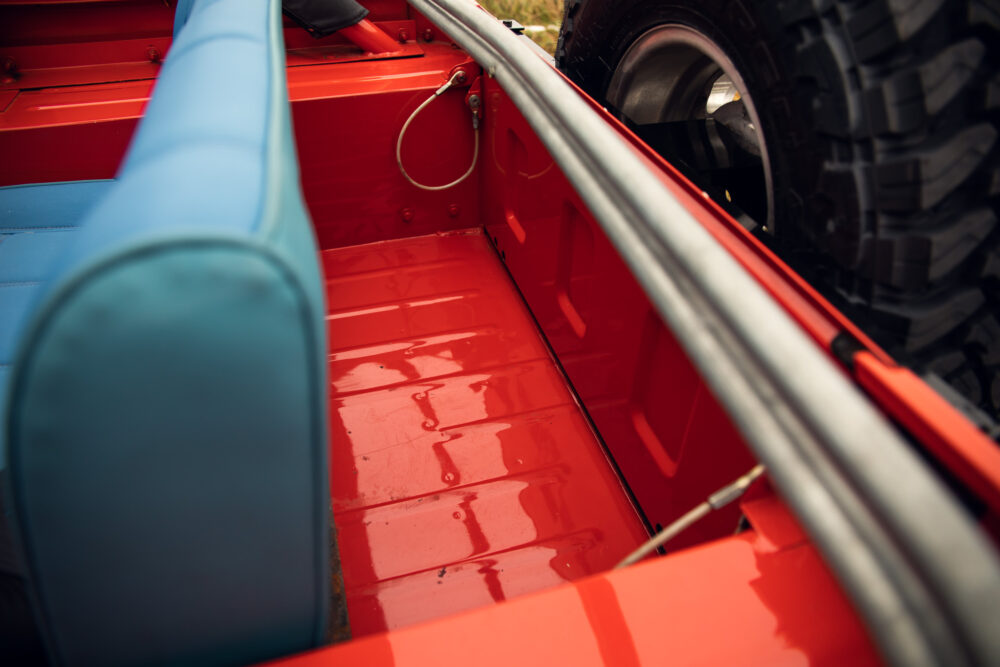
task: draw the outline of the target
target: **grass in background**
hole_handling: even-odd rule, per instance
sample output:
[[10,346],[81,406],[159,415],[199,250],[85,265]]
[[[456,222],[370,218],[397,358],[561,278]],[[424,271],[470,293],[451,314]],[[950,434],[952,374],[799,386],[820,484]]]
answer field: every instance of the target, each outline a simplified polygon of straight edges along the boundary
[[563,17],[563,0],[478,0],[479,4],[499,19],[513,19],[526,26],[542,26],[542,30],[526,30],[525,34],[551,54],[554,54],[559,30]]

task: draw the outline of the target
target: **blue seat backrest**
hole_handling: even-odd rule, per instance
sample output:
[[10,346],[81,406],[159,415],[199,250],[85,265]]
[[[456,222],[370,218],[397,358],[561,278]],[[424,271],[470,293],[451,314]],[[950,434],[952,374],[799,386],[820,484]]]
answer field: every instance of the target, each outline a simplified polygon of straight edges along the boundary
[[19,543],[50,654],[59,663],[112,665],[144,663],[233,664],[257,661],[309,648],[321,642],[327,616],[329,487],[327,482],[324,305],[315,241],[301,198],[286,90],[279,0],[197,0],[177,36],[118,177],[75,232],[22,331],[10,374],[5,419],[9,489]]
[[174,27],[173,33],[175,38],[177,37],[183,27],[186,23],[195,3],[195,0],[178,0],[175,8]]

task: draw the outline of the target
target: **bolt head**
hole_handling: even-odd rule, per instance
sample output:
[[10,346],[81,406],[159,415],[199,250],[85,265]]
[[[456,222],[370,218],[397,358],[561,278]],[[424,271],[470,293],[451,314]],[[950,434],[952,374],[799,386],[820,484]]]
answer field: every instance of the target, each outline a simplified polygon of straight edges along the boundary
[[404,29],[400,29],[398,32],[398,41],[405,44],[409,39],[409,35],[408,31]]
[[18,68],[16,62],[11,57],[4,57],[0,63],[0,82],[5,83],[12,83],[19,78]]
[[434,35],[434,30],[428,28],[423,31],[423,37],[424,41],[429,42],[433,41]]

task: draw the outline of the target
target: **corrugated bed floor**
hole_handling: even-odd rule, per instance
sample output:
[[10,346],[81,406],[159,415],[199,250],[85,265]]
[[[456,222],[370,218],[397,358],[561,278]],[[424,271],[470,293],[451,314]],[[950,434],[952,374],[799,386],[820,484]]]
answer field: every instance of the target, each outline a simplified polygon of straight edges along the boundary
[[327,284],[331,396],[331,483],[352,633],[355,637],[416,623],[499,601],[607,569],[647,537],[646,533],[517,292],[486,238],[477,230],[326,250],[322,256]]

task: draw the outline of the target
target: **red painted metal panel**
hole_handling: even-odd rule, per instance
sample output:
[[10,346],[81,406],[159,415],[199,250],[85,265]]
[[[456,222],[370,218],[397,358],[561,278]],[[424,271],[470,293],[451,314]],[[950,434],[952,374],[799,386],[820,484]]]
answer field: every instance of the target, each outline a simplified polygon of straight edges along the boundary
[[599,444],[549,354],[515,288],[485,238],[477,230],[324,251],[329,313],[331,408],[331,481],[352,632],[356,636],[403,626],[492,603],[606,570],[646,538],[646,533]]
[[[134,121],[141,117],[153,87],[152,80],[83,86],[73,86],[21,91],[0,119],[0,132],[4,133],[3,139],[22,130],[55,127],[71,128],[76,136],[83,138],[94,129],[94,124],[111,124],[125,120]],[[57,161],[49,154],[49,161]]]
[[[479,224],[477,174],[452,189],[438,192],[422,191],[407,182],[398,169],[395,155],[396,139],[411,112],[446,81],[453,68],[470,62],[464,52],[437,43],[421,45],[424,57],[289,68],[288,73],[303,190],[322,248],[329,248],[464,228]],[[448,182],[463,173],[471,162],[473,149],[471,114],[465,103],[465,88],[457,87],[438,97],[413,121],[404,140],[402,154],[407,171],[419,182],[434,185]],[[470,65],[470,83],[479,68]]]
[[105,84],[109,82],[134,81],[155,79],[160,69],[160,60],[168,50],[171,39],[165,37],[159,38],[120,41],[90,45],[86,54],[67,62],[62,56],[68,51],[64,45],[54,45],[4,48],[0,53],[0,58],[9,57],[18,65],[17,77],[0,82],[0,89],[21,90],[32,90],[62,86],[79,86],[89,84]]
[[0,118],[0,154],[8,158],[0,161],[0,186],[28,183],[96,179],[113,177],[123,156],[152,89],[152,81],[144,81],[20,92]]
[[884,363],[866,350],[854,356],[855,374],[859,382],[885,409],[889,416],[902,425],[917,438],[919,442],[950,470],[965,482],[978,497],[983,500],[994,517],[1000,516],[1000,449],[994,441],[984,434],[909,369]]
[[[289,67],[288,78],[304,193],[324,248],[468,227],[477,224],[478,198],[475,175],[462,184],[445,192],[424,192],[405,182],[395,163],[395,141],[409,112],[446,81],[453,68],[469,61],[466,55],[446,44],[406,45],[423,57]],[[17,158],[0,162],[0,185],[112,177],[154,85],[152,80],[23,91],[0,116],[0,154]],[[463,172],[471,159],[473,134],[462,87],[442,95],[414,121],[404,143],[403,158],[410,173],[421,181],[434,184],[448,181]]]
[[110,0],[110,1],[27,3],[22,2],[0,3],[0,55],[3,47],[45,44],[62,44],[67,47],[63,55],[71,57],[86,52],[86,44],[143,38],[168,37],[172,34],[175,2],[169,5],[162,0]]
[[[343,28],[339,31],[342,35],[364,50],[371,53],[397,53],[400,49],[399,38],[390,38],[388,34],[367,19],[363,19],[360,23]],[[408,33],[403,33],[401,37],[406,37]]]
[[272,663],[289,667],[319,667],[329,665],[608,665],[669,664],[692,665],[878,665],[875,650],[842,593],[811,545],[795,538],[802,535],[780,501],[771,496],[753,502],[754,530],[663,558],[650,560],[625,570],[614,571],[456,617],[359,640]]
[[381,59],[419,56],[423,53],[419,46],[411,40],[417,29],[413,20],[389,20],[376,23],[367,19],[356,25],[348,27],[322,38],[315,38],[286,17],[285,23],[284,38],[287,54],[287,62],[290,67],[313,64],[320,64],[334,60],[340,61]]
[[[661,322],[640,288],[602,232],[518,112],[493,81],[486,82],[485,141],[482,178],[484,223],[529,305],[650,523],[666,525],[752,466],[752,457],[675,339]],[[680,536],[670,547],[676,549],[733,532],[738,518],[736,507],[715,514]]]
[[18,91],[9,90],[0,91],[0,114],[6,112],[12,101],[18,96]]
[[[858,340],[866,350],[869,364],[845,369],[883,411],[916,436],[918,445],[940,462],[996,513],[998,502],[996,486],[990,487],[983,480],[995,478],[996,467],[983,453],[997,448],[963,416],[939,397],[913,375],[902,371],[884,351],[760,242],[605,110],[585,96],[593,108],[617,129],[699,223],[721,243],[831,357],[832,340],[843,332]],[[577,220],[583,204],[561,194],[569,188],[561,177],[549,175],[556,168],[536,140],[530,151],[525,148],[533,134],[503,95],[487,98],[488,169],[483,172],[484,211],[491,213],[501,205],[505,224],[492,223],[498,216],[486,216],[490,236],[498,237],[522,291],[530,274],[544,290],[555,284],[560,315],[542,316],[553,300],[550,296],[527,299],[550,339],[570,328],[580,337],[588,325],[575,300],[567,296],[567,272],[554,277],[545,274],[545,261],[524,262],[527,274],[513,270],[526,238],[526,219],[538,221],[538,234],[548,234],[535,246],[558,245],[559,260],[549,257],[548,262],[566,266],[565,255],[580,253],[570,249],[580,241],[554,236],[551,229],[561,223],[563,230],[580,228]],[[621,416],[624,390],[609,391],[607,396],[589,394],[584,386],[612,386],[622,366],[622,357],[597,345],[580,351],[568,336],[556,349],[603,435],[610,440],[626,429]],[[616,292],[616,297],[593,309],[596,313],[636,312],[638,306],[630,300],[633,281],[612,270],[600,278],[587,269],[572,273],[584,293],[594,295],[596,283]],[[662,452],[638,465],[627,479],[641,488],[658,484],[649,466],[667,467]],[[628,325],[611,325],[621,332],[622,347],[636,346],[634,320]],[[611,262],[621,262],[612,254],[584,255],[597,267],[611,255]],[[510,116],[508,136],[503,138],[504,120],[491,126],[490,115]],[[635,412],[632,400],[633,422],[647,437],[650,431]],[[607,432],[600,414],[619,422]],[[585,372],[573,372],[575,363],[588,367]],[[594,226],[592,233],[600,239],[600,231]],[[558,210],[560,199],[569,207]],[[914,382],[924,387],[916,391]]]

